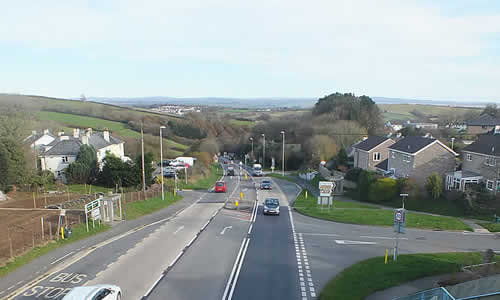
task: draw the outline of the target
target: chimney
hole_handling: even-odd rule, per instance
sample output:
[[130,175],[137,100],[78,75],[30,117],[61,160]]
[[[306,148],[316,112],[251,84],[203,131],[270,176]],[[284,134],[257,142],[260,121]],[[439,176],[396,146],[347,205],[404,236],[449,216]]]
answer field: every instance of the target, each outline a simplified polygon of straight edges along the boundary
[[33,130],[32,133],[33,136],[37,134],[37,131],[35,130]]
[[58,137],[62,136],[63,134],[64,136],[64,132],[62,131],[57,133]]
[[103,134],[103,138],[108,142],[110,142],[109,134],[109,130],[106,128],[105,130],[104,128]]
[[49,134],[49,129],[44,129],[43,132],[43,134]]
[[88,145],[88,135],[83,135],[81,138],[82,144],[87,145]]
[[92,133],[92,128],[87,128],[86,132],[86,136],[89,137],[90,137],[90,136]]
[[73,131],[73,137],[75,138],[79,138],[79,136],[80,132],[78,128],[74,128]]
[[69,140],[69,136],[66,136],[62,135],[58,138],[60,138],[60,141]]

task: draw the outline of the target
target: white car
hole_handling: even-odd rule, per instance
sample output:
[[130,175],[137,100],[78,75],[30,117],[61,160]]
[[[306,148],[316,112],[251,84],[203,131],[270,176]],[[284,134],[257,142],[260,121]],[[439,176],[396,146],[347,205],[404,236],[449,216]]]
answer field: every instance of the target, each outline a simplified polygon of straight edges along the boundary
[[71,290],[62,300],[122,300],[122,292],[119,286],[113,285],[96,285],[94,286],[88,286],[76,287]]

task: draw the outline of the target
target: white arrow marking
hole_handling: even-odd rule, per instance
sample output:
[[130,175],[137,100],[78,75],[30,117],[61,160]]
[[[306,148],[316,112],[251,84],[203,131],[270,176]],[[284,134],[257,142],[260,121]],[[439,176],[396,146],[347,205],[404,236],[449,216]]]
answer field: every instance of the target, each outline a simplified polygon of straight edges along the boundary
[[350,245],[369,245],[378,244],[375,242],[368,242],[360,241],[342,240],[335,240],[335,243],[339,244]]
[[183,227],[185,226],[181,226],[174,232],[174,236],[175,235],[180,231],[185,228]]
[[225,231],[228,229],[232,229],[232,226],[226,226],[228,227],[224,227],[220,234],[223,235],[224,235]]

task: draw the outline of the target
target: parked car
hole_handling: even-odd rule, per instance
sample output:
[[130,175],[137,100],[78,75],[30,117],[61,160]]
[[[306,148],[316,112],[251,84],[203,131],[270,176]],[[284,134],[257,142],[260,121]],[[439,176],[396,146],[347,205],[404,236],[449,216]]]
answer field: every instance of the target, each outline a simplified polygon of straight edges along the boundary
[[215,192],[218,193],[225,193],[227,190],[227,186],[225,182],[223,181],[217,181],[215,184]]
[[164,170],[163,175],[164,177],[169,178],[175,178],[176,174],[176,172],[174,168],[168,168]]
[[269,214],[274,214],[279,215],[280,213],[280,203],[278,198],[266,198],[264,201],[264,209],[263,211],[264,215]]
[[96,285],[94,286],[86,286],[76,287],[71,290],[68,294],[64,296],[63,300],[122,300],[122,292],[119,286],[113,285]]
[[260,185],[260,189],[263,190],[272,190],[272,183],[268,180],[263,180]]

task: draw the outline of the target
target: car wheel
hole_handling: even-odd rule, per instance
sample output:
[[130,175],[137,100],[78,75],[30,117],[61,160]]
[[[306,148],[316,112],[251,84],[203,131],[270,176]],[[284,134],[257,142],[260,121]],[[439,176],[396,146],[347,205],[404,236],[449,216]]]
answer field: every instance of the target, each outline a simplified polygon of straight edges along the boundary
[[117,296],[116,300],[121,300],[122,299],[121,294],[122,293],[118,293]]

